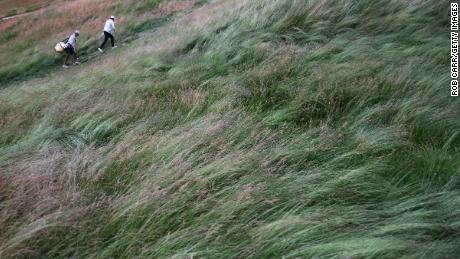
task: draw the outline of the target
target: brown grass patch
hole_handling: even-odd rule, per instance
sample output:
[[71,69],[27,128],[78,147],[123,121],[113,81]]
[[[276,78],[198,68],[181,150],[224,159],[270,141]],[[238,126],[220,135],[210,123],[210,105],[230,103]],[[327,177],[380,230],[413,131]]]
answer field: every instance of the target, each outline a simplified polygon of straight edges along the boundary
[[11,20],[0,21],[0,32],[2,32],[7,29],[9,28],[15,24],[15,21],[13,19],[9,19]]
[[155,9],[153,13],[156,15],[165,16],[170,15],[174,13],[186,10],[192,8],[195,2],[195,1],[191,0],[183,1],[174,0],[176,1],[170,1],[163,3],[162,3]]
[[194,89],[190,87],[187,87],[179,93],[178,94],[174,94],[174,99],[179,101],[182,105],[185,105],[188,109],[192,109],[193,107],[202,105],[205,101],[208,94],[207,92],[201,91],[197,89]]
[[23,13],[32,9],[37,9],[42,7],[52,2],[52,0],[3,0],[1,1],[0,2],[0,17],[4,17],[9,12],[13,10],[16,10],[18,14],[19,14]]
[[[0,210],[0,228],[5,232],[14,229],[14,237],[8,236],[8,243],[0,243],[0,253],[12,253],[19,250],[23,241],[46,231],[49,227],[58,226],[68,226],[77,227],[81,224],[81,220],[95,207],[99,207],[94,204],[86,205],[80,205],[82,195],[76,180],[78,173],[86,172],[82,176],[89,180],[94,178],[90,175],[93,170],[92,166],[100,156],[99,151],[89,147],[83,150],[77,150],[71,153],[61,148],[51,148],[29,155],[27,159],[19,157],[10,165],[0,169],[0,196],[4,201]],[[29,254],[31,251],[23,251],[19,254]],[[0,232],[0,240],[3,238]]]

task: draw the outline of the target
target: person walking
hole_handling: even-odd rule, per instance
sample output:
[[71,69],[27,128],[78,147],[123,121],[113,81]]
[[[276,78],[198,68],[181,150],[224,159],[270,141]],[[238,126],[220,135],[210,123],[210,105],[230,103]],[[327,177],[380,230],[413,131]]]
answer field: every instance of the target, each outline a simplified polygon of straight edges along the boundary
[[80,63],[78,60],[76,48],[77,42],[77,38],[79,37],[80,33],[79,29],[78,31],[77,29],[68,39],[66,47],[64,50],[65,50],[65,54],[63,68],[69,68],[69,66],[67,63],[70,54],[71,55],[73,56],[73,60],[75,65],[79,65]]
[[113,49],[117,47],[115,44],[115,40],[113,35],[115,32],[115,16],[111,16],[105,23],[104,30],[103,29],[104,36],[104,40],[103,42],[98,49],[102,54],[103,52],[103,50],[102,49],[108,40],[109,39],[111,40],[112,48]]

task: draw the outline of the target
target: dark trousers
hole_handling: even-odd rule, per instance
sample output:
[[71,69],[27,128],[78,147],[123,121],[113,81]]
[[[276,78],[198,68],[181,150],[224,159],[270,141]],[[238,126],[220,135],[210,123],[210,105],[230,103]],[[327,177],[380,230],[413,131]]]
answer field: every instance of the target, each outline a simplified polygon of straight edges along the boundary
[[108,40],[110,38],[112,46],[113,48],[115,45],[115,41],[113,35],[111,33],[104,31],[104,40],[100,47],[102,49]]

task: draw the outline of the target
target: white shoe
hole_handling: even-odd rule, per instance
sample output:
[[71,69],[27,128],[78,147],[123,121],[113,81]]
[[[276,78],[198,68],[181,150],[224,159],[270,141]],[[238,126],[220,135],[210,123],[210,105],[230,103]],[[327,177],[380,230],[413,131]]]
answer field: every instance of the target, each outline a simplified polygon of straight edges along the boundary
[[102,53],[105,52],[100,48],[98,48],[98,51]]
[[73,64],[76,65],[80,65],[80,63],[81,62],[77,61]]
[[65,64],[62,66],[62,67],[66,69],[70,67],[69,66]]
[[118,47],[117,45],[116,45],[111,48],[114,49]]

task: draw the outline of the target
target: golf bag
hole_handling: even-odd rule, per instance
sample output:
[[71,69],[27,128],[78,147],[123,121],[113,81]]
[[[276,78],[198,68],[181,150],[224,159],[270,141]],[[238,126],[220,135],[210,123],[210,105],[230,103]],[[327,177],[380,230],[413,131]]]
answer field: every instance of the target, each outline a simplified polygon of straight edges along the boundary
[[58,53],[64,53],[64,52],[68,45],[67,46],[68,42],[67,44],[68,41],[68,38],[60,42],[55,45],[55,51]]

